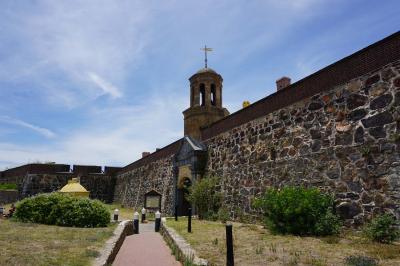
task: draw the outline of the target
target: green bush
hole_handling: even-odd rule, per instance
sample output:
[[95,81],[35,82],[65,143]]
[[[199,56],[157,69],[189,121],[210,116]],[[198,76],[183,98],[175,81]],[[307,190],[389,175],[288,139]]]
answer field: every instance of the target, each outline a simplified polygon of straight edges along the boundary
[[206,177],[197,181],[189,190],[188,200],[192,204],[197,208],[199,219],[215,219],[218,217],[217,214],[222,202],[222,194],[216,191],[216,187],[217,187],[219,183],[219,179],[215,177]]
[[223,207],[218,210],[218,221],[219,219],[222,223],[226,223],[230,218],[230,215],[229,210],[225,207]]
[[0,183],[0,190],[17,190],[17,184],[13,183]]
[[339,234],[341,229],[342,223],[339,217],[333,213],[332,208],[329,208],[325,214],[320,217],[317,221],[315,225],[315,235],[323,236],[332,235],[337,235]]
[[254,206],[260,208],[263,212],[265,220],[265,224],[269,227],[272,232],[285,234],[306,235],[330,235],[339,233],[341,225],[339,218],[333,213],[334,201],[333,197],[329,195],[321,193],[318,189],[313,188],[293,187],[286,187],[281,190],[275,189],[269,189],[262,197],[255,199]]
[[393,215],[387,214],[382,215],[378,216],[370,221],[364,228],[364,232],[367,237],[371,240],[376,242],[385,243],[391,243],[400,237],[400,231],[398,227],[398,223]]
[[110,220],[110,213],[108,209],[104,204],[97,200],[93,200],[86,198],[79,198],[57,193],[52,193],[48,194],[42,194],[29,198],[24,199],[16,204],[15,218],[20,221],[64,226],[87,227],[103,227],[107,226]]

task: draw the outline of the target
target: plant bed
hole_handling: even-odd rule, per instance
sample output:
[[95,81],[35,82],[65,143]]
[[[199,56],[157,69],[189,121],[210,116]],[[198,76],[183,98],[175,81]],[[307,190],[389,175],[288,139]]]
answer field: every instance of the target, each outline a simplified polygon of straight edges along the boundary
[[[360,232],[348,231],[344,232],[339,236],[315,237],[303,237],[288,235],[274,235],[260,225],[250,224],[233,223],[235,265],[346,265],[346,258],[353,256],[361,256],[375,260],[381,265],[400,265],[400,243],[395,243],[391,245],[372,242],[364,238]],[[187,233],[187,219],[181,217],[177,222],[172,219],[167,219],[167,225],[177,231],[196,251],[199,257],[206,259],[213,265],[226,265],[225,256],[226,252],[225,233],[225,225],[221,223],[194,219],[192,222],[192,233]]]
[[101,249],[104,244],[112,235],[116,225],[100,228],[80,228],[53,226],[28,223],[22,223],[9,220],[0,220],[0,265],[83,265],[90,265],[94,259],[100,255]]

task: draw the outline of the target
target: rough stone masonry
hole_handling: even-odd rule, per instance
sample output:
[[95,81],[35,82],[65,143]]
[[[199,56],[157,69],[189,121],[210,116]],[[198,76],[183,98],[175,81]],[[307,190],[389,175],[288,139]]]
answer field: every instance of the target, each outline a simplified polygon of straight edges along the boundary
[[354,79],[345,84],[336,87],[324,93],[317,94],[312,97],[249,122],[207,140],[209,158],[207,168],[208,174],[222,177],[222,189],[224,193],[226,206],[230,207],[232,214],[243,211],[256,215],[257,211],[252,209],[251,202],[254,197],[258,196],[268,187],[280,187],[286,185],[316,186],[325,191],[334,193],[337,200],[337,212],[350,223],[360,224],[374,213],[389,211],[400,217],[400,130],[400,60],[387,65],[379,70]]
[[[351,225],[361,224],[373,214],[384,211],[390,211],[400,218],[400,165],[399,161],[400,139],[400,34],[397,33],[331,65],[302,80],[281,89],[275,93],[237,112],[205,126],[198,123],[202,143],[205,145],[206,161],[202,175],[193,174],[199,172],[198,165],[188,164],[192,171],[192,181],[207,175],[221,176],[221,190],[224,195],[224,201],[233,218],[243,215],[254,218],[260,214],[252,208],[252,200],[263,193],[269,187],[280,187],[286,185],[313,186],[334,194],[337,201],[337,212]],[[178,196],[182,164],[177,163],[181,157],[191,158],[182,153],[182,147],[189,141],[182,139],[127,166],[118,177],[115,195],[121,201],[137,207],[142,205],[147,191],[158,190],[164,199],[162,209],[166,213],[173,214],[174,206],[182,204]],[[216,72],[202,70],[189,80],[206,80],[205,90],[213,81]],[[190,86],[192,99],[197,86],[198,82]],[[197,104],[195,112],[202,112]],[[221,79],[218,73],[216,84]],[[193,137],[199,136],[198,131]],[[222,108],[222,103],[217,107]]]
[[[230,115],[222,104],[222,76],[210,68],[203,68],[190,77],[190,106],[183,112],[186,136],[152,153],[144,152],[142,158],[120,169],[115,168],[109,178],[110,186],[102,181],[106,175],[90,175],[89,186],[100,192],[97,196],[114,194],[113,199],[127,206],[141,208],[159,196],[160,210],[165,214],[186,214],[189,207],[186,197],[189,187],[205,176],[217,176],[221,178],[219,189],[223,192],[225,205],[234,219],[240,217],[255,218],[261,214],[252,207],[252,200],[263,193],[268,187],[281,187],[286,185],[311,186],[334,194],[337,202],[337,211],[345,220],[347,225],[359,225],[376,213],[391,212],[400,220],[400,31],[292,84],[287,76],[278,81],[278,91]],[[26,180],[27,174],[24,167],[0,173],[0,181],[15,180]],[[40,192],[47,173],[41,171],[34,184],[41,184],[35,193]],[[13,172],[25,178],[13,178]]]

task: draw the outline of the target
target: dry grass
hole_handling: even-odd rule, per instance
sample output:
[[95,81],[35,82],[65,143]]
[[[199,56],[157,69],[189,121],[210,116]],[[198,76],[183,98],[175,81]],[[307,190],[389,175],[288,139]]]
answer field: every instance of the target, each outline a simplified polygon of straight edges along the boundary
[[21,223],[2,219],[0,221],[0,265],[89,265],[92,259],[98,256],[102,246],[108,238],[112,236],[115,225],[105,228],[76,228],[53,226],[25,223]]
[[[344,260],[347,256],[354,255],[362,255],[372,257],[378,260],[380,265],[400,265],[400,244],[391,245],[372,243],[364,239],[358,234],[354,232],[344,232],[342,236],[338,237],[305,237],[272,235],[265,229],[260,226],[236,223],[233,223],[235,264],[238,265],[322,265],[344,265]],[[178,231],[194,248],[199,254],[199,256],[208,259],[214,265],[226,265],[225,256],[226,252],[225,245],[225,228],[223,224],[215,222],[193,220],[192,229],[194,233],[187,233],[187,223],[186,219],[182,218],[177,222],[172,219],[168,220],[167,224]]]
[[[139,210],[137,210],[133,208],[126,207],[122,207],[122,205],[118,203],[115,203],[111,204],[106,204],[108,207],[113,217],[113,213],[115,209],[119,209],[119,220],[132,220],[134,212],[137,211],[139,214],[139,220],[141,216],[141,209]],[[155,220],[154,213],[147,213],[146,216],[146,220],[153,221]]]
[[135,211],[133,208],[130,208],[122,207],[121,204],[115,203],[111,204],[106,204],[110,211],[112,216],[115,209],[118,209],[119,211],[119,220],[131,220],[133,219],[133,215]]

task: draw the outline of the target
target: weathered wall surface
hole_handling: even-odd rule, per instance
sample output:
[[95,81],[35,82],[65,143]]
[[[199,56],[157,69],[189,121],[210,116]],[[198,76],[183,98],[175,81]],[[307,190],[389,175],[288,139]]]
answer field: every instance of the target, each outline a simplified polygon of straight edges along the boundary
[[[76,177],[75,173],[59,173],[55,174],[28,174],[18,179],[22,180],[18,187],[19,187],[19,193],[21,198],[34,195],[41,193],[48,193],[57,191],[67,184],[72,177]],[[108,203],[113,201],[115,182],[115,177],[103,174],[88,174],[80,177],[80,182],[90,193],[90,198],[97,199]]]
[[207,170],[209,175],[216,175],[222,177],[222,190],[225,196],[225,202],[234,216],[241,211],[256,215],[256,211],[251,208],[252,198],[260,195],[268,186],[279,187],[285,185],[294,185],[315,186],[334,193],[338,201],[338,213],[347,220],[348,224],[360,224],[373,213],[391,209],[400,219],[400,61],[385,66],[378,71],[364,75],[332,89],[318,94],[229,130],[206,140],[209,152]]
[[113,202],[114,194],[114,190],[116,181],[116,177],[105,174],[90,174],[80,177],[80,182],[90,193],[90,198],[99,199],[107,203]]
[[41,193],[48,193],[56,191],[62,188],[67,183],[70,178],[72,178],[72,174],[68,173],[62,174],[32,174],[28,173],[17,178],[21,181],[18,184],[18,190],[21,198],[32,196]]
[[4,171],[0,179],[1,182],[12,183],[16,183],[18,186],[18,198],[22,198],[34,195],[40,193],[47,193],[56,191],[60,189],[73,177],[79,177],[81,183],[90,193],[91,198],[99,199],[106,202],[111,202],[113,201],[116,173],[121,169],[118,167],[105,167],[104,174],[100,166],[88,166],[74,165],[73,169],[71,170],[69,165],[55,164],[29,164]]
[[140,209],[144,206],[144,195],[152,190],[154,190],[161,194],[161,212],[165,214],[173,214],[174,190],[173,155],[167,155],[169,156],[152,161],[119,174],[117,180],[114,200],[128,206]]
[[14,190],[0,190],[0,207],[2,204],[6,204],[16,202],[18,199],[18,191]]

